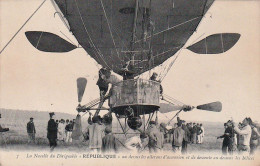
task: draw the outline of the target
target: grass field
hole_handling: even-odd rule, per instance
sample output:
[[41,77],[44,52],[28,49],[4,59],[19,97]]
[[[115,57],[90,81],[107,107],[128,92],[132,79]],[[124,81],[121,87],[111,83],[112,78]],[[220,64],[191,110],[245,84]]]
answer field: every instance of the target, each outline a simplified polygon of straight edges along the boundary
[[[7,150],[47,150],[49,149],[48,145],[48,141],[46,137],[47,133],[46,129],[48,120],[48,113],[30,112],[29,115],[23,116],[25,112],[16,112],[16,116],[10,112],[4,112],[6,116],[1,119],[2,126],[10,128],[10,132],[2,133],[1,142],[2,149]],[[223,127],[223,123],[217,122],[202,122],[204,126],[205,130],[205,135],[203,144],[189,144],[188,149],[189,153],[198,152],[206,152],[204,153],[213,152],[221,152],[222,139],[217,140],[216,137],[222,135],[224,131]],[[27,144],[28,139],[26,131],[26,124],[29,118],[32,113],[36,117],[34,121],[36,128],[36,144]],[[56,149],[57,151],[62,150],[79,152],[84,151],[88,151],[88,142],[80,142],[82,143],[66,145],[60,143]],[[75,115],[63,114],[58,113],[56,118],[62,117],[66,119],[73,119]],[[120,132],[121,130],[119,124],[114,119],[113,128],[113,132]],[[123,144],[125,140],[125,136],[121,134],[116,134],[116,136]],[[171,151],[171,143],[165,143],[164,147],[164,151]],[[83,132],[87,125],[87,120],[85,116],[82,120]],[[124,150],[123,146],[121,146],[121,149]],[[127,137],[131,137],[130,133]]]

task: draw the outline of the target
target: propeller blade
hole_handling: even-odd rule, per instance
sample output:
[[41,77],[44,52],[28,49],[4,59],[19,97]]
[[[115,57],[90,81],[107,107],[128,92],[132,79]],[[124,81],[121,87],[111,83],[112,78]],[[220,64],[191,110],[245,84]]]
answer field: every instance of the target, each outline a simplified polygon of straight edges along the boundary
[[65,40],[59,36],[55,34],[47,32],[39,31],[26,31],[25,34],[30,43],[37,49],[44,52],[56,52],[60,53],[64,52],[68,52],[78,47]]
[[77,85],[78,99],[79,104],[82,100],[83,95],[86,87],[87,81],[87,80],[88,79],[84,78],[81,77],[77,79]]
[[222,103],[218,101],[216,102],[214,102],[210,103],[197,106],[197,109],[209,111],[217,112],[221,112],[222,108]]
[[183,108],[183,106],[179,105],[173,105],[161,103],[160,106],[159,112],[164,113],[172,112],[173,111],[177,111]]
[[215,34],[208,36],[207,37],[192,45],[186,48],[193,52],[199,54],[218,54],[223,53],[227,51],[233,47],[236,44],[240,37],[240,34],[236,33],[222,33],[218,34]]

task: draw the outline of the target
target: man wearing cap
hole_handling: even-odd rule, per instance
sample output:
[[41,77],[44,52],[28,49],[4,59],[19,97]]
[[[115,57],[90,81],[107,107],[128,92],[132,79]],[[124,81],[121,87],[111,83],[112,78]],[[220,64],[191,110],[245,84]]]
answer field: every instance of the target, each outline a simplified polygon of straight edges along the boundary
[[105,130],[105,135],[102,139],[102,152],[106,153],[113,152],[117,152],[118,148],[117,143],[115,142],[117,142],[115,137],[112,133],[112,128],[110,127],[106,127]]
[[50,144],[51,152],[57,145],[57,134],[58,130],[57,126],[58,127],[56,122],[54,120],[54,114],[55,116],[54,112],[51,112],[50,114],[49,112],[50,118],[49,122],[48,120],[47,133],[47,137],[49,141],[49,146]]
[[35,127],[33,120],[33,118],[31,117],[29,122],[27,123],[27,127],[28,139],[28,143],[32,143],[31,142],[35,143],[35,136],[36,132]]
[[151,153],[156,152],[161,148],[157,145],[159,145],[160,137],[160,132],[158,128],[156,126],[156,122],[154,121],[150,121],[149,124],[150,126],[148,127],[150,127],[148,131],[149,143],[148,141],[149,152]]
[[177,124],[178,127],[174,129],[173,134],[173,140],[172,144],[173,152],[176,153],[180,154],[181,152],[183,139],[184,139],[185,132],[182,128],[182,121],[179,121]]

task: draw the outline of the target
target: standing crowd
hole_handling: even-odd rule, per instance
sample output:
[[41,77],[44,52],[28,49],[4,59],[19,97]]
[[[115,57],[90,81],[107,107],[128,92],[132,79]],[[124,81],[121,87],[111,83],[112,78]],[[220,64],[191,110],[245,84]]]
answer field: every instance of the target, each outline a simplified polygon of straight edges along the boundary
[[226,123],[224,123],[224,127],[225,129],[224,134],[218,137],[217,138],[217,139],[224,138],[223,140],[222,147],[222,152],[224,155],[228,154],[232,155],[234,152],[238,152],[240,154],[246,154],[244,155],[254,154],[259,144],[259,140],[258,142],[260,136],[259,132],[260,130],[260,126],[258,122],[253,122],[251,118],[245,118],[241,123],[237,124],[234,122],[230,120]]

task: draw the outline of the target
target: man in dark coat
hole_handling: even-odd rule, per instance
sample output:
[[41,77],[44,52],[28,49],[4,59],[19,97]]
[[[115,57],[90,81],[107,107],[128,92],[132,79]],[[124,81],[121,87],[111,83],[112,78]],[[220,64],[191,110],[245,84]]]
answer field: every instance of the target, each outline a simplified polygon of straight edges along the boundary
[[27,131],[29,139],[28,142],[29,143],[33,142],[34,144],[35,140],[35,136],[36,132],[35,127],[33,120],[33,118],[31,117],[29,122],[27,124]]
[[231,120],[230,122],[229,120],[226,124],[225,130],[224,134],[218,137],[217,138],[217,139],[222,138],[224,138],[222,145],[222,153],[223,155],[227,155],[227,151],[230,153],[228,154],[232,154],[233,152],[232,143],[233,145],[235,131],[233,127],[232,126]]
[[192,136],[192,143],[195,144],[197,143],[197,128],[196,123],[193,123]]
[[184,138],[182,144],[182,151],[181,149],[182,154],[186,154],[187,153],[187,149],[189,141],[190,136],[190,132],[187,126],[187,124],[185,124],[185,121],[183,121],[182,128],[185,132]]
[[58,128],[57,124],[54,120],[54,114],[55,116],[54,112],[50,112],[52,113],[49,113],[50,117],[50,120],[48,122],[47,133],[47,137],[49,141],[49,144],[52,151],[57,145],[57,136]]

